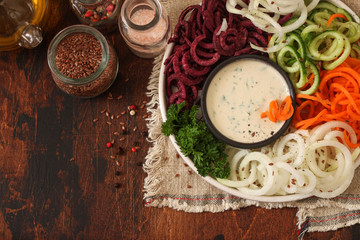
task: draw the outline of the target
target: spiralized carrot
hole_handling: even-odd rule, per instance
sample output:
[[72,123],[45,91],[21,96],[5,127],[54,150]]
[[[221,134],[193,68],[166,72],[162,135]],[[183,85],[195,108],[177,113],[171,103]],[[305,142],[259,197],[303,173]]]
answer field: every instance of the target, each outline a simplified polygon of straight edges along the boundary
[[328,20],[326,25],[329,27],[330,26],[332,21],[336,18],[341,18],[347,21],[348,21],[347,17],[343,14],[337,13],[332,15],[331,15]]
[[285,121],[289,119],[293,116],[294,112],[294,108],[292,104],[292,100],[290,96],[287,96],[281,104],[280,107],[276,100],[271,101],[269,105],[269,110],[266,111],[261,113],[260,117],[263,118],[268,117],[270,121],[274,122],[281,121]]
[[298,105],[295,111],[294,118],[292,123],[295,128],[304,129],[313,128],[321,124],[334,120],[346,122],[353,127],[356,134],[358,144],[350,143],[348,131],[344,131],[344,140],[349,147],[354,148],[360,146],[360,101],[360,60],[354,58],[348,57],[343,64],[332,70],[324,70],[320,72],[321,82],[316,92],[312,95],[296,94],[296,101]]

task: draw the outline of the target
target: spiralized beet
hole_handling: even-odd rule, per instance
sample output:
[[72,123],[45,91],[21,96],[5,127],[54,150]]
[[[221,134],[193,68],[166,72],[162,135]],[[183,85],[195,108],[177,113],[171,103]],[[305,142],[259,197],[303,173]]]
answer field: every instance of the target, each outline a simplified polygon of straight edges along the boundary
[[258,47],[259,46],[266,47],[268,45],[268,41],[263,35],[253,31],[254,32],[249,32],[248,36],[256,39],[259,43]]
[[198,64],[202,66],[211,66],[213,65],[220,59],[221,55],[217,52],[211,54],[211,58],[206,59],[202,58],[199,57],[196,51],[198,45],[201,40],[206,39],[206,35],[204,34],[199,36],[196,37],[191,45],[190,49],[190,53],[194,61]]
[[278,22],[281,26],[282,25],[292,18],[293,14],[289,13],[291,14],[288,14],[280,18]]
[[[169,100],[169,104],[177,104],[185,101],[188,107],[195,103],[198,96],[198,91],[201,90],[203,83],[211,70],[220,62],[230,57],[245,54],[265,54],[255,50],[250,47],[250,42],[260,46],[266,47],[268,43],[268,35],[256,27],[250,20],[238,15],[230,14],[226,9],[226,0],[202,0],[201,5],[192,5],[183,10],[175,27],[173,36],[170,38],[169,43],[174,43],[173,53],[165,61],[166,66],[165,70],[166,82],[166,89]],[[227,28],[223,26],[224,18],[227,24]],[[279,20],[285,21],[288,17],[288,15]]]
[[188,51],[186,51],[183,56],[182,59],[182,65],[186,73],[193,77],[201,77],[206,75],[211,69],[208,65],[204,67],[197,64],[196,65],[191,63],[190,60],[190,52]]

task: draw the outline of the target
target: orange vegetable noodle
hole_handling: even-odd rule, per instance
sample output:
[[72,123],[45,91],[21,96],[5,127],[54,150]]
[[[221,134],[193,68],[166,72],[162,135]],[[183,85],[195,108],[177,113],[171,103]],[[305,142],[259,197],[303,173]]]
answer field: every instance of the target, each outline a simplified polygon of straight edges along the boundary
[[263,118],[268,117],[270,121],[274,122],[281,121],[285,121],[289,119],[293,116],[294,112],[294,108],[292,102],[291,96],[287,96],[281,104],[280,107],[276,100],[272,100],[269,105],[269,109],[266,111],[261,113],[260,117]]
[[348,132],[344,131],[344,138],[347,145],[352,148],[360,146],[359,141],[360,143],[360,60],[354,58],[348,57],[343,64],[332,70],[324,70],[320,72],[321,80],[319,87],[313,95],[296,94],[296,101],[298,105],[295,111],[294,117],[292,123],[295,128],[302,129],[310,129],[326,122],[336,120],[348,123],[355,131],[357,139],[357,144],[351,143]]

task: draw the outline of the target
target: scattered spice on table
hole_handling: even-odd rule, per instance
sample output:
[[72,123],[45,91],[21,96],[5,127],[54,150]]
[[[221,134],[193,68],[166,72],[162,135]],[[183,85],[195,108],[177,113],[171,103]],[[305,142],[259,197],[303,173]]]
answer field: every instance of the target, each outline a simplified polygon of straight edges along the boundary
[[[115,176],[119,176],[122,174],[119,170],[121,166],[122,155],[127,154],[127,151],[130,151],[134,153],[141,149],[140,142],[135,140],[132,145],[133,146],[127,147],[119,146],[126,140],[125,135],[130,134],[127,128],[132,122],[132,117],[128,116],[128,118],[124,121],[120,121],[110,116],[115,116],[115,114],[112,114],[110,110],[104,109],[100,111],[100,114],[104,114],[104,117],[96,119],[96,121],[104,120],[103,123],[111,123],[111,128],[117,127],[118,125],[120,129],[111,132],[115,136],[120,136],[115,142],[115,139],[108,140],[104,145],[104,147],[109,148],[109,160],[110,159],[114,160]],[[138,105],[134,104],[130,104],[132,105],[128,105],[127,110],[129,113],[132,109],[134,111],[138,111],[137,108]],[[147,131],[140,131],[139,135],[145,137],[149,136]],[[137,166],[142,167],[144,163],[140,161],[136,161],[134,164]],[[134,126],[131,132],[135,132],[139,130],[138,126]],[[119,183],[114,183],[116,188],[120,188],[121,184]],[[111,98],[113,95],[108,94]],[[115,150],[110,149],[116,147]],[[144,101],[141,102],[145,105]],[[119,145],[116,144],[118,141]]]
[[133,104],[129,106],[128,109],[131,110],[136,110],[136,105]]
[[125,126],[122,126],[121,129],[121,133],[122,135],[126,135],[128,132]]

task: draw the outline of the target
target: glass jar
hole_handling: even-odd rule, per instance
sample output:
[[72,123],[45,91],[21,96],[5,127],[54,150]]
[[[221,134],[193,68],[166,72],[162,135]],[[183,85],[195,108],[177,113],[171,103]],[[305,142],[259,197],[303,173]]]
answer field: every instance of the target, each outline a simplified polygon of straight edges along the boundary
[[80,21],[82,23],[96,28],[103,33],[108,33],[115,29],[116,29],[117,20],[120,12],[121,6],[121,0],[69,0],[73,11],[76,15]]
[[122,6],[118,24],[121,35],[132,52],[136,55],[143,58],[153,58],[163,52],[167,44],[167,42],[170,36],[170,19],[158,0],[126,0]]
[[46,0],[0,0],[0,51],[7,51],[22,47],[31,49],[39,45],[43,40],[41,28],[38,26],[42,23],[48,4]]
[[113,84],[118,72],[118,59],[115,51],[113,47],[109,45],[105,37],[95,28],[85,25],[73,25],[62,30],[54,37],[49,46],[47,54],[47,60],[53,79],[58,87],[66,93],[70,95],[85,98],[94,97],[106,91]]

